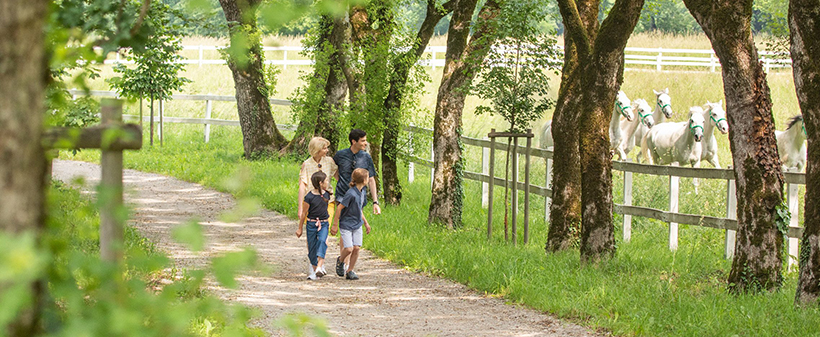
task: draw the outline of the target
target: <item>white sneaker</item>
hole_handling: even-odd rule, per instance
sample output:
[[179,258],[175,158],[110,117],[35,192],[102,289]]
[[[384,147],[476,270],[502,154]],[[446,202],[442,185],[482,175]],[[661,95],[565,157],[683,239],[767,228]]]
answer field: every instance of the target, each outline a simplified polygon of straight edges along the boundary
[[324,268],[318,267],[317,268],[315,272],[315,275],[320,278],[326,275],[326,271],[325,273]]
[[310,273],[307,278],[309,280],[317,280],[317,277],[315,273]]

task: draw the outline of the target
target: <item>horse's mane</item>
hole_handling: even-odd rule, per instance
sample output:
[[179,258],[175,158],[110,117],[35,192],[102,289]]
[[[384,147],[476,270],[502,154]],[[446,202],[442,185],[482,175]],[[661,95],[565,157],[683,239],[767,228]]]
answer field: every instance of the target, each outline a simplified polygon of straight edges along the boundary
[[790,118],[788,123],[787,130],[790,129],[799,122],[803,122],[803,118],[802,113],[801,115],[797,115]]

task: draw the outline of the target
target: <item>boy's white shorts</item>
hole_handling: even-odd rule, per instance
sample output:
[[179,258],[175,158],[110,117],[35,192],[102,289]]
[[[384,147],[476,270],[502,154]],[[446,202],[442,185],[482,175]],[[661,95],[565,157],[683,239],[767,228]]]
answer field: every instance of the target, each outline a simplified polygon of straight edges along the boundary
[[353,230],[340,229],[340,233],[344,248],[350,248],[356,246],[362,247],[363,237],[363,230],[361,226],[359,229]]

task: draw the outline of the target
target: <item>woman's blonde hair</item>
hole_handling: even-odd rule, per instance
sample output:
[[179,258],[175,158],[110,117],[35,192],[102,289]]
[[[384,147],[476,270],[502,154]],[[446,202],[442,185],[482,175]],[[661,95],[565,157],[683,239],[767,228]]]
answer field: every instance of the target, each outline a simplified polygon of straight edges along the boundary
[[314,156],[317,152],[321,150],[325,147],[330,145],[330,142],[326,139],[322,137],[313,137],[310,141],[308,147],[308,151],[311,156]]
[[369,175],[369,171],[363,168],[357,168],[352,172],[351,181],[349,184],[351,188],[352,187],[358,184],[364,184]]

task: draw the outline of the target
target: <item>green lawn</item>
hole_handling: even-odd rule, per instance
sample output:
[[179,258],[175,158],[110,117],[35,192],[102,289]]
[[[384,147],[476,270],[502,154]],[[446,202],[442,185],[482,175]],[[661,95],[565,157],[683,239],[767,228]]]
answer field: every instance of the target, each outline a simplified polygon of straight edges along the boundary
[[[617,335],[676,336],[708,335],[713,336],[803,336],[820,334],[820,309],[795,309],[792,305],[796,281],[796,274],[786,274],[784,288],[776,293],[751,296],[732,296],[727,293],[725,280],[730,268],[730,261],[723,259],[723,232],[719,230],[681,225],[679,250],[671,253],[667,248],[667,227],[661,222],[642,219],[634,220],[632,242],[622,243],[620,229],[616,230],[618,250],[614,259],[596,266],[581,266],[577,251],[546,255],[543,248],[548,226],[543,220],[543,199],[535,198],[531,207],[530,244],[514,246],[503,241],[502,189],[497,189],[493,239],[486,239],[486,210],[480,207],[479,183],[467,182],[463,227],[453,232],[426,223],[430,195],[428,170],[418,168],[415,183],[405,185],[403,204],[398,207],[384,206],[382,215],[371,218],[374,230],[365,240],[365,247],[378,255],[414,270],[451,279],[482,292],[541,310],[595,329],[604,329]],[[258,201],[268,208],[295,218],[298,163],[286,159],[250,162],[242,159],[241,137],[237,128],[215,127],[209,144],[203,144],[201,127],[177,126],[167,132],[164,145],[125,154],[126,168],[159,173],[202,184]],[[701,183],[701,196],[694,196],[684,179],[681,208],[721,213],[721,182]],[[667,201],[662,196],[667,183],[663,178],[636,176],[636,203],[663,209]],[[72,158],[93,161],[99,160],[97,151],[83,151]],[[73,157],[63,152],[62,158]],[[406,169],[401,172],[406,182]],[[616,187],[620,177],[615,175]]]

